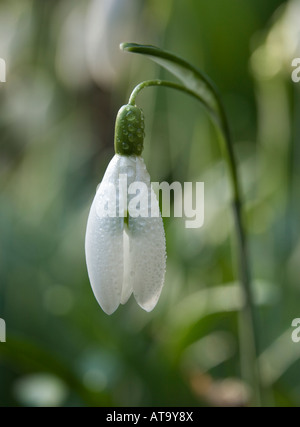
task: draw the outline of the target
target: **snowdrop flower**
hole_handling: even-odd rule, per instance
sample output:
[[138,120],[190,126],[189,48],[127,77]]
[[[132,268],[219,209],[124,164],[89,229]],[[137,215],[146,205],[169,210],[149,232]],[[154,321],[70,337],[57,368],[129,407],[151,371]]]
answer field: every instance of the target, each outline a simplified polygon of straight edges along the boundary
[[108,314],[112,314],[118,307],[120,303],[125,305],[132,293],[140,306],[147,311],[151,311],[155,306],[159,298],[164,280],[166,261],[165,237],[162,219],[159,210],[158,202],[150,183],[150,178],[141,155],[143,149],[144,129],[143,113],[138,107],[130,105],[125,105],[119,111],[116,122],[115,137],[115,155],[108,166],[102,181],[98,187],[90,211],[87,225],[85,246],[87,267],[91,285],[96,298],[102,309]]

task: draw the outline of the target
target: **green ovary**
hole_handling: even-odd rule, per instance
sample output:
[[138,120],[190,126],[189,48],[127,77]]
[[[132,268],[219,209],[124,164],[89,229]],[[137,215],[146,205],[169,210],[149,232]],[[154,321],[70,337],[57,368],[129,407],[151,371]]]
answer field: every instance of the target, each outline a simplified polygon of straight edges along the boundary
[[142,110],[135,106],[127,104],[121,107],[119,111],[116,119],[115,130],[115,150],[116,154],[124,155],[128,156],[133,155],[141,155],[143,148],[143,143],[145,134],[144,131],[144,116]]

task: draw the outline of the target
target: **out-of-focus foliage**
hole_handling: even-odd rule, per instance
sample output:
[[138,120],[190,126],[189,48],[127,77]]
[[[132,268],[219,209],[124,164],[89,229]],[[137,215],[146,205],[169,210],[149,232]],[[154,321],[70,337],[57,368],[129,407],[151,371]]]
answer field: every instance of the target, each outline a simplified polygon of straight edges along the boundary
[[221,90],[232,128],[244,189],[254,285],[260,323],[260,362],[265,389],[265,405],[300,405],[300,345],[291,341],[291,321],[300,316],[300,289],[299,190],[300,86],[291,81],[291,60],[300,56],[300,1],[218,0],[105,0],[15,1],[1,0],[0,5],[0,55],[7,63],[7,81],[0,84],[0,316],[7,324],[7,343],[0,343],[0,406],[93,406],[148,406],[247,405],[249,391],[241,379],[237,314],[242,304],[236,269],[229,189],[215,129],[196,101],[164,89],[149,89],[138,97],[146,117],[145,160],[153,181],[205,181],[205,224],[201,229],[185,229],[183,219],[165,218],[168,256],[166,282],[160,301],[152,313],[144,313],[132,300],[110,317],[101,311],[91,291],[85,266],[84,237],[88,211],[96,188],[113,153],[113,134],[116,111],[126,102],[133,87],[143,79],[166,77],[166,73],[145,59],[120,52],[119,42],[130,41],[158,45],[184,57],[210,75]]

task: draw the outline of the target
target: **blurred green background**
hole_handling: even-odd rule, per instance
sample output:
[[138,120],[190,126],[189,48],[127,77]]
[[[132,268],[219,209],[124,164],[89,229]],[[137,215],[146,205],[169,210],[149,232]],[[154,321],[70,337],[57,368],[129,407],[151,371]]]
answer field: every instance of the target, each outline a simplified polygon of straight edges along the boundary
[[300,316],[299,162],[300,112],[299,85],[291,81],[291,59],[300,56],[300,1],[261,0],[77,0],[44,1],[38,0],[0,0],[0,55],[7,63],[7,81],[0,84],[0,317],[6,320],[7,342],[0,344],[0,406],[243,406],[248,404],[250,391],[241,379],[238,314],[242,304],[237,279],[229,188],[216,130],[196,101],[167,89],[148,88],[137,100],[146,117],[145,161],[153,181],[205,181],[205,223],[201,229],[185,229],[183,219],[165,218],[168,259],[165,285],[157,307],[150,314],[142,311],[132,298],[112,316],[105,315],[96,302],[89,283],[85,264],[84,239],[87,216],[97,186],[113,153],[114,120],[119,107],[127,102],[131,90],[142,80],[171,77],[146,58],[120,52],[119,43],[125,41],[153,44],[178,54],[206,72],[217,84],[222,94],[232,129],[244,192],[256,302],[260,320],[259,359],[265,392],[264,405],[300,406],[300,345],[291,341],[292,320]]

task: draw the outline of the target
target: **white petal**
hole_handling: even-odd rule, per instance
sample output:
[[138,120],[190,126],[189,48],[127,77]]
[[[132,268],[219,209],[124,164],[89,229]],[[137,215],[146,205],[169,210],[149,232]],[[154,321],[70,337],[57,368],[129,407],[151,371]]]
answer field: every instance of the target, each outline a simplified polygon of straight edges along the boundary
[[108,167],[101,183],[97,190],[89,215],[87,226],[85,245],[87,267],[90,281],[93,291],[98,302],[102,308],[107,314],[111,314],[116,310],[120,303],[123,279],[123,230],[124,222],[123,218],[115,217],[116,218],[99,216],[99,205],[105,201],[109,201],[112,196],[111,191],[111,185],[117,185],[119,170],[120,156],[114,156]]
[[[158,203],[150,183],[150,178],[142,158],[134,156],[123,156],[115,155],[108,167],[102,181],[97,190],[89,215],[86,234],[86,259],[89,276],[92,288],[97,300],[102,308],[109,315],[116,310],[120,303],[124,304],[129,298],[132,292],[140,306],[147,311],[151,311],[156,304],[160,295],[164,280],[166,260],[165,238],[163,224],[161,216],[151,217],[151,212],[159,212]],[[148,189],[149,207],[145,217],[129,218],[129,226],[124,226],[124,218],[118,216],[120,211],[116,211],[116,217],[103,217],[103,207],[107,201],[110,215],[123,199],[124,205],[124,213],[127,213],[128,202],[131,196],[126,201],[128,186],[135,181],[140,181],[146,183]],[[124,189],[115,195],[113,188],[118,188],[120,175],[125,177]]]
[[133,291],[132,287],[131,272],[130,265],[131,267],[130,260],[129,252],[130,250],[130,244],[129,237],[126,231],[124,229],[123,236],[123,253],[124,259],[123,257],[124,264],[123,281],[121,299],[121,304],[125,304],[127,302],[131,295]]
[[151,311],[155,306],[158,300],[163,286],[166,266],[166,249],[165,236],[162,217],[151,217],[151,210],[159,212],[157,199],[153,190],[150,184],[150,177],[146,169],[143,159],[138,156],[136,167],[136,180],[146,183],[149,191],[148,196],[149,205],[148,212],[148,217],[139,217],[135,218],[129,217],[128,232],[130,239],[130,269],[133,291],[135,297],[139,305],[147,311]]

